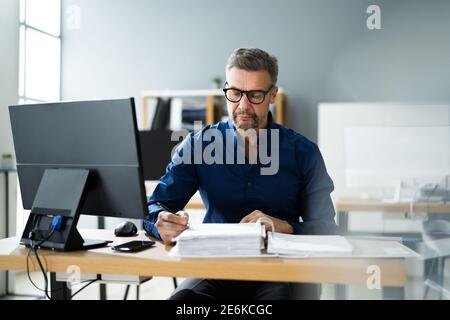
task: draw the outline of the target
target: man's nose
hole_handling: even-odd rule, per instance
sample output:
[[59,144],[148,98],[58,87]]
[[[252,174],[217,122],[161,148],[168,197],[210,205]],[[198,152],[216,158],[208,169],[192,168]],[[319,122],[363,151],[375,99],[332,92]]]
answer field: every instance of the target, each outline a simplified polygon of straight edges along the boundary
[[251,109],[252,104],[250,102],[246,94],[243,94],[243,95],[239,103],[239,105],[238,107],[243,110],[246,110]]

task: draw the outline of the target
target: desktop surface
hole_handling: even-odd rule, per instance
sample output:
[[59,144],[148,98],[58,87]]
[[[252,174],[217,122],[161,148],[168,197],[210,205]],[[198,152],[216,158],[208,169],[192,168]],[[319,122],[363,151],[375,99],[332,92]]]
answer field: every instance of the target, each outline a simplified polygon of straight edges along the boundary
[[[387,242],[357,239],[350,239],[352,245],[360,248],[361,256],[349,258],[296,258],[268,257],[246,258],[177,258],[168,256],[168,251],[173,247],[157,242],[155,246],[144,251],[133,253],[114,252],[110,247],[130,240],[130,238],[116,238],[111,230],[80,230],[83,237],[115,241],[110,246],[102,248],[69,252],[57,252],[50,250],[40,250],[40,255],[45,261],[46,267],[49,272],[66,272],[69,265],[78,265],[83,273],[153,276],[182,277],[195,277],[217,279],[288,281],[326,283],[367,283],[367,268],[372,265],[378,265],[383,275],[381,279],[382,285],[397,286],[405,286],[407,279],[405,258],[386,257],[368,258],[367,253],[386,244]],[[19,237],[0,240],[0,269],[7,270],[25,270],[28,248],[18,245]],[[31,270],[40,270],[33,256],[30,265]],[[133,239],[140,240],[149,239],[141,232]]]

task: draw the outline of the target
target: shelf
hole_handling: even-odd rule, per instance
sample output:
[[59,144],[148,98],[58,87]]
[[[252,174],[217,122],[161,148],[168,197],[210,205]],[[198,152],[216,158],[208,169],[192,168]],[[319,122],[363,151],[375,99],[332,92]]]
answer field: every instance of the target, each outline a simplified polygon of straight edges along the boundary
[[[198,97],[204,97],[206,100],[206,116],[205,121],[207,126],[221,120],[223,107],[223,99],[216,99],[224,96],[222,89],[210,89],[188,90],[172,90],[166,89],[164,90],[146,90],[141,93],[142,101],[142,117],[141,122],[143,130],[150,129],[149,116],[149,108],[148,99],[166,98]],[[284,125],[286,124],[287,110],[286,106],[287,100],[286,96],[283,90],[280,87],[274,104],[275,106],[274,114],[275,122]]]

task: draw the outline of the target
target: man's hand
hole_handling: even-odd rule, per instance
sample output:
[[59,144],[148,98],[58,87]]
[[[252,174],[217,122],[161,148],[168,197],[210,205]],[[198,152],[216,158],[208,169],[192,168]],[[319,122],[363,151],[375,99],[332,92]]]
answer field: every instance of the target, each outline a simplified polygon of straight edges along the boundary
[[[273,222],[274,226],[276,232],[291,234],[294,232],[293,228],[289,223],[285,221],[268,215],[259,210],[256,210],[244,217],[240,222],[242,223],[246,223],[257,222],[258,219],[263,217],[269,219]],[[266,222],[264,221],[260,221],[266,226],[266,230],[271,231],[272,231],[272,226]]]
[[179,211],[176,213],[180,215],[173,214],[166,211],[159,212],[157,223],[156,221],[156,226],[160,235],[162,240],[166,243],[173,243],[175,237],[176,237],[188,228],[189,217],[187,213],[183,211]]

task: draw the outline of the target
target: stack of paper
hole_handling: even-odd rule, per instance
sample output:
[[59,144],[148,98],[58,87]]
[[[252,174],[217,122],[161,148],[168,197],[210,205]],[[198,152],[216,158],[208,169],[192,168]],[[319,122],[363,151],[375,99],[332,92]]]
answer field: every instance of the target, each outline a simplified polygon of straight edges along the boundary
[[270,232],[268,238],[267,253],[283,255],[304,256],[327,257],[334,256],[338,257],[340,256],[351,255],[353,250],[352,246],[344,237],[340,236],[297,235],[284,234],[280,233],[274,233]]
[[177,237],[177,247],[179,256],[247,256],[260,255],[264,245],[265,229],[263,225],[259,223],[242,223],[238,224],[226,223],[207,223],[205,224],[196,225],[185,231]]

